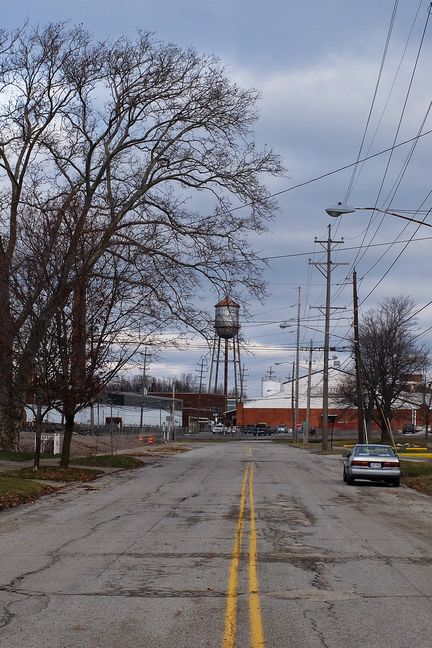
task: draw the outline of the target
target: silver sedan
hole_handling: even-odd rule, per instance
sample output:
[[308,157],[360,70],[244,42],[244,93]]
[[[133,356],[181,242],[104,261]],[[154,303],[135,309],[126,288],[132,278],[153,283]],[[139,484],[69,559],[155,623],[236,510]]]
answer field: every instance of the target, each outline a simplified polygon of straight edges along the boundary
[[400,484],[400,464],[399,459],[391,446],[374,444],[358,444],[350,451],[346,453],[343,459],[343,480],[349,484],[353,484],[356,479],[380,481],[384,481],[392,484],[398,487]]

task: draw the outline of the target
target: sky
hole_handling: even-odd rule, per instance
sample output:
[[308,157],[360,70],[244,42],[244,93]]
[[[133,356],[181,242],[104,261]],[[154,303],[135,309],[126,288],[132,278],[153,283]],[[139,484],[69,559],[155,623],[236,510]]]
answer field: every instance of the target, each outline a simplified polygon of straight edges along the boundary
[[[432,129],[430,78],[432,63],[432,20],[428,15],[429,1],[407,0],[312,0],[308,2],[288,0],[220,0],[216,2],[189,0],[74,0],[2,0],[3,27],[14,28],[27,20],[33,24],[62,20],[81,24],[100,39],[134,36],[138,29],[153,32],[159,40],[193,48],[202,53],[217,55],[233,82],[260,90],[259,119],[255,129],[257,146],[274,148],[288,170],[286,176],[266,182],[271,192],[278,194],[278,209],[267,233],[252,241],[260,256],[266,259],[267,297],[263,303],[249,303],[250,317],[241,316],[247,395],[259,396],[262,378],[271,367],[276,378],[283,380],[290,372],[295,343],[295,328],[280,328],[280,323],[296,318],[298,285],[301,289],[301,345],[323,345],[323,322],[318,307],[325,303],[325,279],[311,262],[323,261],[322,247],[313,240],[327,238],[327,225],[332,224],[332,238],[344,242],[335,246],[334,261],[341,264],[332,269],[332,304],[339,309],[332,312],[331,345],[347,345],[352,315],[351,273],[355,264],[359,281],[360,315],[391,296],[412,295],[417,310],[425,306],[431,298],[431,229],[391,217],[360,210],[336,220],[327,216],[325,208],[340,201],[358,207],[376,206],[432,222],[432,215],[419,211],[432,208],[431,151],[432,133],[400,147],[342,171],[337,170],[356,162],[364,136],[361,158],[371,156]],[[202,341],[194,340],[182,351],[169,351],[147,368],[150,374],[160,376],[196,373],[204,351]],[[432,307],[424,307],[415,318],[421,342],[431,343]],[[313,360],[319,365],[323,354],[316,352]],[[337,354],[342,363],[349,361],[346,353]],[[308,353],[301,352],[302,363]]]

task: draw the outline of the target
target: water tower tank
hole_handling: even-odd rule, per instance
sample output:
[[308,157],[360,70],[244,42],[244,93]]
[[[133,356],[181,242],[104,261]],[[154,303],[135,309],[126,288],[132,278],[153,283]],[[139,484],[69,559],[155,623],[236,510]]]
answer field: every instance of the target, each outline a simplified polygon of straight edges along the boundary
[[240,326],[239,323],[239,312],[240,306],[227,296],[215,306],[215,329],[218,336],[225,339],[230,339],[234,337],[238,334]]

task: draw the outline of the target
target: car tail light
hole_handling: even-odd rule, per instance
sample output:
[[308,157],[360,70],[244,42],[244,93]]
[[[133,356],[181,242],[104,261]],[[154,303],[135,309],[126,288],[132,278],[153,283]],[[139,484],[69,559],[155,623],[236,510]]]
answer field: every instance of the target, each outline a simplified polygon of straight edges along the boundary
[[391,462],[387,461],[383,463],[383,467],[399,467],[399,461],[393,461]]
[[352,463],[352,465],[359,466],[368,466],[369,464],[369,462],[367,461],[357,460],[353,460]]

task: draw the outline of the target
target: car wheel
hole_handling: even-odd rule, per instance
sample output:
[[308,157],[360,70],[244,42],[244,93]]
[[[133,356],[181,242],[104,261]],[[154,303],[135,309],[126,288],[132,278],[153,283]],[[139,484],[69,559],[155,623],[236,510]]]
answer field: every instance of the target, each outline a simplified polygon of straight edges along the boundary
[[343,473],[343,481],[346,482],[347,482],[347,475],[345,467],[344,466]]
[[347,472],[347,484],[349,485],[353,485],[355,482],[355,478],[349,474],[348,470]]
[[392,483],[393,483],[393,486],[398,487],[400,486],[400,478],[395,478]]

